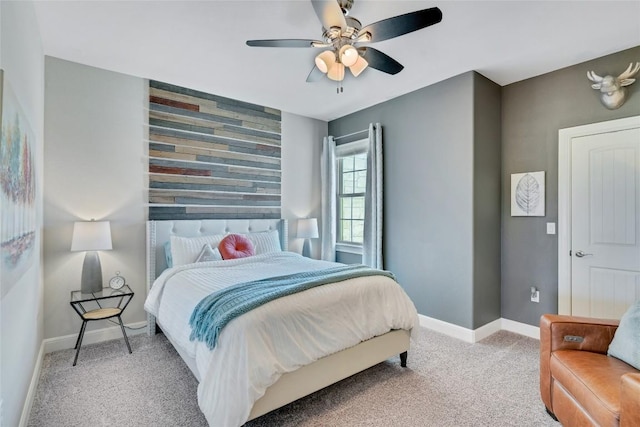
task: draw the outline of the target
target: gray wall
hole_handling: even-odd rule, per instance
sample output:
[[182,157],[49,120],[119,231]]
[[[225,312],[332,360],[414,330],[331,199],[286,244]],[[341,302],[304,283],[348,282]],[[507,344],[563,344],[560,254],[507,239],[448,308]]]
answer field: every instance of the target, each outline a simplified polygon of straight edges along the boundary
[[[370,121],[383,124],[385,165],[385,267],[394,271],[422,314],[469,328],[476,328],[500,316],[536,326],[542,313],[557,313],[557,235],[546,235],[546,222],[557,222],[558,129],[631,116],[640,115],[640,84],[628,87],[629,99],[621,109],[610,111],[603,107],[586,77],[586,71],[617,75],[640,58],[640,46],[500,88],[476,73],[467,73],[330,122],[329,134],[337,136],[364,129]],[[538,170],[546,170],[546,217],[510,217],[510,174]],[[529,289],[535,285],[541,292],[539,304],[530,302]],[[498,248],[497,236],[502,237]]]
[[[44,254],[45,303],[44,307],[45,339],[78,333],[81,321],[69,305],[69,293],[79,288],[80,275],[85,252],[70,252],[73,221],[109,220],[111,224],[113,250],[99,252],[105,284],[119,270],[136,294],[123,315],[124,323],[146,321],[143,305],[146,294],[145,237],[147,169],[145,133],[145,83],[143,79],[46,56],[45,138]],[[90,322],[86,329],[93,330],[113,326],[103,322]]]
[[[468,328],[475,328],[475,320],[500,317],[499,309],[489,307],[475,318],[474,311],[474,225],[474,193],[479,191],[474,185],[474,163],[483,164],[483,157],[474,158],[474,109],[476,105],[474,86],[478,76],[472,71],[330,122],[329,134],[338,136],[365,129],[372,122],[380,122],[383,128],[384,172],[384,267],[394,272],[421,314]],[[490,141],[491,132],[479,132],[484,150],[497,141]],[[499,281],[488,286],[495,289]],[[495,98],[484,107],[496,102]],[[499,159],[499,151],[493,154]]]
[[[318,218],[319,227],[321,224],[321,193],[320,160],[322,144],[322,138],[327,135],[327,122],[301,116],[290,113],[282,112],[282,217],[289,220],[289,250],[301,254],[304,240],[296,237],[297,223],[297,218]],[[312,258],[320,259],[320,239],[312,239]]]
[[30,265],[24,273],[13,285],[2,299],[0,306],[0,423],[4,426],[18,426],[43,339],[43,319],[42,315],[43,299],[42,270],[42,194],[43,182],[42,165],[44,82],[44,57],[35,10],[31,2],[12,2],[0,1],[0,66],[4,71],[5,85],[10,84],[35,137],[31,146],[34,155],[36,178],[36,239]]
[[[599,93],[590,87],[591,82],[586,78],[587,71],[593,70],[600,75],[611,74],[617,77],[631,62],[640,61],[640,46],[624,51],[506,86],[502,91],[502,317],[536,326],[542,313],[557,313],[558,283],[558,246],[557,235],[546,235],[546,222],[557,222],[558,202],[558,129],[632,116],[640,115],[640,82],[628,87],[630,98],[620,109],[611,111],[603,107],[598,99]],[[546,217],[510,217],[510,174],[515,173],[546,170]],[[529,286],[536,286],[540,291],[540,304],[530,303]]]
[[501,87],[484,76],[474,73],[474,132],[473,221],[474,227],[473,256],[473,329],[477,328],[496,319],[500,315],[501,279],[500,275],[501,249],[500,234],[501,158],[499,154],[501,149]]
[[362,262],[362,256],[363,255],[359,254],[350,253],[342,251],[336,251],[336,261],[341,263],[348,264],[361,264]]

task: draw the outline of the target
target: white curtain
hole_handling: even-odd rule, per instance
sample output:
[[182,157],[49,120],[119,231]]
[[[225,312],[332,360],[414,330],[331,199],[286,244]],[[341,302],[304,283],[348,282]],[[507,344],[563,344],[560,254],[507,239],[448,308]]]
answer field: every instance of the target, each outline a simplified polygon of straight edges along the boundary
[[321,163],[322,195],[322,212],[321,257],[323,260],[332,261],[336,260],[336,210],[336,196],[337,192],[336,181],[336,156],[335,152],[336,146],[333,136],[327,136],[323,140]]
[[[382,244],[383,210],[382,184],[383,170],[382,137],[381,124],[369,124],[367,147],[367,176],[365,202],[364,235],[362,263],[378,270],[383,268]],[[336,146],[333,136],[327,136],[323,141],[321,168],[322,188],[322,260],[336,261],[337,222],[336,217],[337,209],[336,205],[337,183]]]
[[373,268],[383,269],[382,244],[382,236],[383,220],[382,216],[383,208],[383,165],[382,142],[382,132],[380,123],[369,124],[369,137],[367,155],[367,166],[365,204],[364,239],[363,246],[363,258],[362,263]]

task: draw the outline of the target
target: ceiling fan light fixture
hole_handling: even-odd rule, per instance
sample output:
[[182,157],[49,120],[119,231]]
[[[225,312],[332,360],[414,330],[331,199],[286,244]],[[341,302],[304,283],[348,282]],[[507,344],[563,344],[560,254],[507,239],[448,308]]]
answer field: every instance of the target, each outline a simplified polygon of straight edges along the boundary
[[360,34],[359,34],[356,40],[356,42],[369,42],[372,40],[372,36],[370,32],[366,31]]
[[305,48],[315,48],[323,50],[314,59],[315,64],[307,77],[306,82],[321,81],[321,73],[326,74],[329,79],[337,82],[337,93],[343,93],[342,82],[345,78],[345,67],[349,68],[353,76],[358,77],[366,68],[370,67],[387,74],[394,75],[400,72],[404,67],[400,63],[384,53],[372,47],[360,46],[360,43],[372,43],[384,41],[417,31],[441,22],[443,13],[437,6],[391,17],[375,22],[363,27],[359,20],[351,16],[347,16],[355,0],[310,0],[313,8],[322,25],[322,36],[321,40],[301,39],[281,39],[247,40],[246,45],[253,47]]
[[340,50],[340,62],[345,66],[349,67],[355,64],[359,57],[358,51],[351,45],[348,44],[343,46]]
[[322,52],[315,57],[315,63],[318,69],[322,72],[326,74],[333,67],[336,62],[336,58],[334,53],[332,50],[328,50]]
[[339,62],[336,62],[327,73],[327,77],[332,80],[336,81],[340,81],[344,80],[345,72],[345,68],[343,64]]
[[351,66],[349,68],[354,77],[358,77],[367,67],[368,66],[368,62],[362,57],[358,55],[358,58],[355,63]]

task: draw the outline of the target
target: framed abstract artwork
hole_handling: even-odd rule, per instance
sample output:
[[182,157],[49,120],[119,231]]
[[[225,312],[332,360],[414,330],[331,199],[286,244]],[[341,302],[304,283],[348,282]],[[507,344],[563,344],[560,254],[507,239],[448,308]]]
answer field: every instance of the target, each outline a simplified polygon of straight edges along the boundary
[[511,174],[511,216],[545,216],[545,171]]
[[0,69],[0,127],[1,131],[0,140],[0,269],[1,297],[5,296],[29,268],[34,258],[37,227],[36,210],[36,202],[35,135],[25,113],[4,73]]

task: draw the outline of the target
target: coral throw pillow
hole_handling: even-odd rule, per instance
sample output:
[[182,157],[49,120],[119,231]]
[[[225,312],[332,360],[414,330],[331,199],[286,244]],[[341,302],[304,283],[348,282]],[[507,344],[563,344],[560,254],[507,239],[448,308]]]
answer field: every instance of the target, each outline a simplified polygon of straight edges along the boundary
[[255,251],[253,244],[247,237],[236,234],[230,234],[223,239],[219,244],[218,248],[224,260],[248,257],[254,255]]

